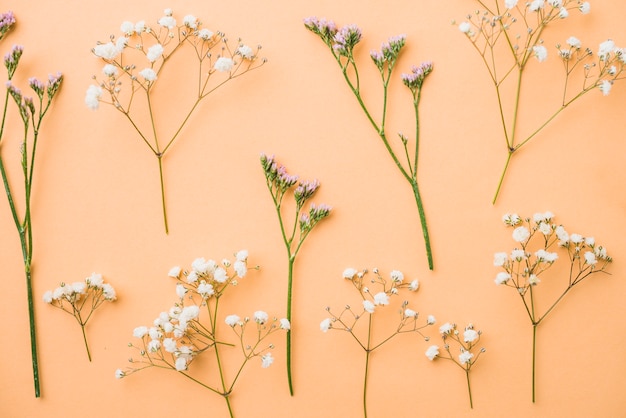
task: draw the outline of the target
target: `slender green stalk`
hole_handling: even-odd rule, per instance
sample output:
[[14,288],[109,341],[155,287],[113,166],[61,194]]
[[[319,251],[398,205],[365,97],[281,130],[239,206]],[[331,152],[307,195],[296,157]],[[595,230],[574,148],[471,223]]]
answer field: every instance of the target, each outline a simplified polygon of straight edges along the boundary
[[[214,347],[216,359],[222,387],[222,392],[220,392],[226,403],[229,411],[230,417],[233,418],[234,416],[232,408],[229,397],[230,392],[227,388],[223,369],[219,353],[219,349],[218,344],[215,344]],[[216,336],[216,322],[218,315],[219,298],[216,298],[215,300],[214,317],[213,315],[211,326],[213,335]]]
[[367,347],[365,350],[366,355],[364,380],[363,387],[363,402],[364,418],[367,418],[367,387],[368,381],[369,365],[370,355],[372,351],[370,348],[371,342],[372,317],[370,313],[368,321],[368,332]]
[[89,361],[91,362],[92,360],[89,347],[88,344],[86,335],[85,326],[84,324],[81,324],[81,328],[84,341],[88,357]]
[[470,408],[473,409],[473,404],[471,388],[470,381],[470,377],[469,370],[467,367],[465,370],[467,383],[468,391],[469,396]]
[[[293,276],[293,269],[295,261],[295,255],[293,256],[289,256],[288,271],[288,278],[287,301],[287,310],[286,317],[291,324],[292,320],[292,298]],[[286,347],[287,367],[288,383],[290,395],[293,396],[294,394],[292,376],[292,330],[287,330],[286,336],[287,342]]]
[[162,162],[163,154],[159,154],[157,157],[158,161],[159,169],[161,196],[162,207],[164,220],[165,233],[167,234],[169,233],[167,213],[166,204],[164,181]]
[[494,196],[492,202],[494,205],[497,199],[506,173],[512,157],[514,150],[509,149],[508,154],[506,161],[505,166],[501,174],[499,182]]

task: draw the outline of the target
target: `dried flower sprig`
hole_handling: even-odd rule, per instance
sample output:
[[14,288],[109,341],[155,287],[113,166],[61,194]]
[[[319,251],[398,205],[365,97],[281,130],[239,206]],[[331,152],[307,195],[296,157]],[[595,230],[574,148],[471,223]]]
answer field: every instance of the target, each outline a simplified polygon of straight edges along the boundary
[[[324,204],[316,205],[312,203],[309,210],[305,210],[305,204],[315,193],[320,185],[318,180],[298,182],[298,176],[289,174],[284,166],[278,164],[273,156],[269,157],[262,153],[260,159],[268,189],[271,195],[277,213],[283,240],[287,251],[288,261],[287,308],[287,319],[291,322],[292,302],[293,274],[295,261],[303,243],[315,226],[322,220],[331,214],[331,207]],[[291,190],[295,203],[295,217],[290,223],[283,218],[283,198]],[[292,367],[292,332],[287,331],[287,370],[289,390],[293,396]]]
[[[519,131],[519,114],[522,86],[528,84],[525,70],[532,61],[543,62],[549,57],[542,36],[545,29],[556,22],[567,18],[571,10],[577,10],[584,14],[590,13],[590,3],[577,0],[537,0],[520,3],[516,0],[504,0],[504,7],[499,0],[493,2],[492,6],[487,5],[488,1],[476,0],[483,9],[469,15],[457,27],[468,39],[481,58],[493,83],[498,101],[499,117],[503,129],[507,158],[493,200],[495,204],[511,159],[515,152],[525,145],[564,110],[588,92],[599,89],[606,96],[615,82],[624,78],[626,59],[626,49],[617,47],[611,39],[601,43],[595,56],[590,48],[583,48],[581,41],[573,36],[556,45],[556,52],[563,65],[563,87],[561,101],[553,113],[549,115],[530,134]],[[508,97],[509,83],[513,83],[514,96]],[[582,78],[582,82],[577,82],[574,78]],[[510,115],[506,114],[509,109],[513,109]]]
[[[377,269],[373,270],[375,277],[366,281],[367,270],[358,271],[353,268],[347,268],[343,273],[343,278],[350,281],[358,292],[362,300],[357,306],[346,305],[339,314],[333,313],[330,307],[325,308],[330,316],[324,319],[320,324],[321,331],[325,332],[332,330],[347,332],[355,340],[365,353],[365,369],[363,383],[363,415],[367,418],[367,392],[370,357],[373,352],[398,335],[408,333],[418,333],[426,342],[430,339],[423,335],[421,330],[428,326],[435,324],[435,316],[429,315],[423,325],[417,323],[419,313],[408,307],[409,301],[402,301],[399,308],[399,323],[393,327],[389,335],[378,342],[372,342],[373,316],[380,309],[390,304],[392,298],[396,297],[400,291],[408,290],[415,293],[419,287],[419,281],[416,279],[410,282],[404,282],[404,274],[397,270],[390,271],[390,280],[384,279]],[[363,331],[357,331],[358,322],[365,316],[367,317],[367,332],[366,336],[361,335]]]
[[[177,280],[176,291],[178,300],[170,309],[159,314],[151,327],[141,326],[134,329],[133,336],[142,340],[138,345],[128,343],[138,353],[129,360],[131,365],[124,370],[118,369],[115,374],[118,379],[136,372],[153,367],[175,371],[205,388],[223,397],[226,403],[230,417],[234,416],[230,398],[235,386],[245,366],[254,358],[260,358],[261,367],[267,368],[275,361],[270,351],[275,345],[265,343],[266,339],[278,330],[290,330],[290,322],[286,319],[270,318],[265,311],[257,311],[250,317],[242,318],[232,313],[221,320],[218,310],[220,299],[227,290],[237,285],[239,280],[247,275],[248,269],[247,263],[248,251],[242,250],[237,253],[234,262],[224,260],[220,263],[202,258],[193,261],[191,270],[183,272],[179,266],[171,268],[169,276]],[[215,355],[220,385],[214,386],[198,376],[199,371],[191,372],[190,365],[198,356],[211,352]],[[239,346],[243,358],[229,384],[227,380],[226,369],[220,353],[223,347],[234,347]],[[223,339],[222,323],[230,328],[236,337],[237,342],[232,344]]]
[[[420,133],[419,108],[423,84],[426,78],[433,70],[433,62],[425,62],[418,66],[411,66],[411,73],[402,73],[401,78],[402,82],[410,90],[415,118],[414,136],[415,140],[413,146],[409,147],[410,138],[401,133],[398,134],[403,150],[401,156],[396,152],[390,142],[386,124],[388,109],[388,99],[389,85],[400,53],[406,42],[406,35],[394,36],[382,44],[379,51],[374,50],[370,52],[370,57],[380,74],[383,89],[382,108],[382,113],[378,122],[363,100],[358,68],[354,54],[354,49],[361,39],[361,30],[355,25],[347,25],[338,30],[333,21],[310,17],[304,20],[305,27],[319,37],[329,49],[340,67],[345,80],[365,114],[368,120],[379,136],[387,151],[404,178],[411,186],[416,202],[424,240],[429,269],[433,270],[433,261],[429,235],[424,208],[418,184],[418,164]],[[407,159],[403,164],[401,158]]]
[[[473,365],[474,365],[482,353],[486,351],[485,347],[481,347],[476,354],[472,350],[476,349],[480,340],[482,333],[480,330],[476,331],[473,324],[469,324],[464,330],[462,336],[456,325],[448,322],[439,327],[440,335],[443,341],[443,349],[447,355],[441,354],[439,345],[431,345],[427,350],[425,354],[428,359],[432,361],[436,358],[448,359],[464,370],[466,377],[468,392],[469,396],[470,408],[473,408],[473,401],[469,374]],[[458,355],[452,354],[448,340],[455,342],[458,347]]]
[[114,288],[109,284],[104,282],[101,274],[93,273],[82,282],[75,282],[70,284],[62,283],[53,291],[46,291],[43,296],[44,302],[58,308],[74,317],[81,327],[83,338],[89,361],[92,360],[85,329],[87,323],[94,311],[106,301],[114,302],[117,298]]
[[[227,83],[263,65],[267,61],[258,57],[261,47],[251,48],[239,39],[233,44],[222,31],[215,32],[203,27],[203,23],[193,15],[186,15],[180,24],[175,19],[171,9],[166,9],[154,28],[143,21],[135,23],[124,21],[120,28],[121,36],[111,36],[109,41],[104,43],[99,42],[91,52],[105,64],[100,77],[93,76],[96,83],[89,86],[85,99],[86,106],[95,110],[102,103],[111,105],[127,119],[145,144],[158,160],[162,204],[165,232],[169,230],[168,226],[163,169],[163,159],[200,103],[213,92]],[[183,83],[195,83],[196,87],[191,101],[188,105],[176,103],[175,107],[186,108],[184,117],[175,130],[163,132],[155,119],[155,107],[162,104],[156,89],[159,80],[167,78],[165,70],[175,55],[184,55],[185,48],[192,48],[196,63],[188,67],[189,71],[170,73],[180,78]],[[148,126],[142,126],[141,119],[147,115],[150,122]]]
[[[49,75],[47,84],[33,77],[29,79],[29,86],[33,91],[36,98],[24,96],[19,88],[14,85],[12,81],[23,53],[23,46],[15,45],[10,52],[4,56],[4,65],[7,71],[8,78],[2,113],[2,121],[0,127],[0,145],[4,145],[4,131],[8,117],[8,104],[10,96],[16,105],[23,125],[23,136],[20,148],[24,193],[24,214],[20,216],[15,202],[16,198],[8,178],[1,152],[0,155],[0,171],[11,212],[20,240],[26,279],[33,373],[35,392],[35,397],[40,397],[40,389],[32,283],[32,263],[33,253],[31,207],[31,196],[36,152],[43,119],[49,109],[53,99],[59,91],[63,78],[62,74]],[[0,41],[4,38],[16,22],[15,15],[11,11],[0,14]]]
[[[519,246],[510,253],[500,251],[494,255],[494,265],[502,269],[495,278],[495,284],[512,288],[520,297],[533,328],[532,367],[532,401],[535,402],[535,388],[536,340],[537,328],[553,310],[556,306],[574,287],[593,274],[604,273],[612,259],[607,253],[606,248],[596,243],[594,237],[584,237],[577,233],[569,234],[562,225],[554,224],[554,214],[547,212],[534,214],[533,218],[522,218],[516,214],[507,214],[502,217],[505,225],[514,229],[512,236]],[[559,253],[550,251],[554,246],[566,255],[569,262],[569,272],[565,287],[560,296],[540,313],[536,295],[541,283],[540,277],[559,259]]]

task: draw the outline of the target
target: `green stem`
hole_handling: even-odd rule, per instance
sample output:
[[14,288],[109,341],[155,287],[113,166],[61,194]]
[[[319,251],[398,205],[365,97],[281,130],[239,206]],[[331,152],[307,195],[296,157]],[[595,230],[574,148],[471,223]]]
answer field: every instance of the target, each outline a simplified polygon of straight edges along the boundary
[[164,225],[166,234],[169,234],[168,223],[166,205],[165,194],[164,183],[162,163],[163,154],[157,155],[159,167],[161,194],[162,205],[164,221]]
[[494,196],[492,202],[495,205],[497,199],[508,167],[512,156],[514,151],[513,151],[509,149],[507,158],[504,169],[503,170]]
[[27,263],[25,268],[26,272],[26,279],[28,302],[31,346],[31,352],[35,393],[36,398],[41,397],[40,389],[40,385],[38,361],[37,350],[36,335],[34,311],[32,284],[32,278],[30,268],[30,263]]
[[369,361],[371,352],[370,348],[371,336],[372,320],[372,316],[370,313],[368,321],[368,336],[367,347],[365,351],[366,352],[365,371],[363,389],[363,404],[364,418],[367,418],[367,385],[368,381]]
[[467,368],[465,371],[466,372],[466,376],[468,391],[469,394],[470,408],[473,409],[473,404],[471,388],[470,382],[469,371]]
[[84,324],[81,324],[81,328],[85,345],[89,361],[91,362],[92,360],[89,347],[88,344],[86,335],[85,326]]
[[[234,414],[232,408],[229,398],[230,392],[227,391],[221,359],[220,358],[218,344],[214,344],[216,360],[218,367],[222,388],[222,392],[220,393],[224,398],[226,402],[229,412],[231,418],[233,418]],[[216,324],[217,314],[219,299],[217,299],[215,305],[215,315],[213,320],[212,327],[213,335],[216,336]]]
[[533,324],[533,331],[532,354],[532,402],[535,403],[535,382],[536,376],[535,372],[536,364],[536,331],[538,324]]
[[[293,269],[295,261],[295,255],[293,256],[290,255],[289,259],[288,276],[287,306],[287,310],[286,317],[291,325],[292,319],[292,295]],[[292,376],[292,349],[291,342],[292,338],[291,329],[286,332],[287,344],[286,352],[287,360],[287,371],[289,390],[291,396],[295,395],[294,394]]]
[[416,180],[411,182],[417,206],[422,229],[423,236],[426,249],[427,256],[429,268],[431,270],[433,270],[433,260],[431,247],[430,242],[428,229],[426,221],[425,213],[422,201],[417,182]]

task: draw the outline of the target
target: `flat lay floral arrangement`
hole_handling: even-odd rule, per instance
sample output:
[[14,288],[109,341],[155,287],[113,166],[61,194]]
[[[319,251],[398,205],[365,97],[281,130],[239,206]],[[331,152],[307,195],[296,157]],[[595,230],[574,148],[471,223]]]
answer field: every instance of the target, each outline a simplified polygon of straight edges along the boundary
[[[620,93],[626,62],[626,36],[590,21],[594,34],[586,25],[595,5],[579,0],[466,0],[455,2],[445,28],[474,61],[467,69],[453,66],[424,39],[392,30],[358,25],[341,13],[343,25],[323,16],[291,16],[299,47],[309,58],[299,76],[326,80],[314,87],[329,109],[292,110],[319,127],[315,132],[291,132],[245,113],[254,94],[265,95],[275,60],[290,52],[263,39],[263,46],[223,33],[216,18],[166,9],[135,20],[121,14],[118,28],[90,23],[91,50],[82,51],[90,74],[77,98],[71,66],[42,79],[24,74],[45,65],[46,55],[28,57],[29,46],[7,44],[17,30],[28,31],[28,16],[8,11],[0,13],[0,43],[6,75],[0,134],[0,170],[7,203],[4,214],[19,236],[6,232],[6,263],[19,263],[21,277],[6,277],[24,291],[19,301],[28,329],[10,344],[29,355],[29,363],[17,360],[12,367],[31,370],[36,402],[47,402],[57,375],[40,372],[57,367],[50,348],[72,350],[71,369],[81,370],[83,385],[95,378],[112,391],[133,393],[186,391],[179,404],[200,415],[236,417],[280,409],[279,416],[311,416],[311,398],[321,394],[319,415],[380,416],[381,406],[393,400],[393,415],[420,416],[420,408],[434,413],[437,404],[418,389],[427,379],[427,391],[444,391],[452,415],[506,413],[489,379],[511,374],[506,394],[524,414],[557,413],[564,407],[554,396],[564,364],[552,360],[556,349],[584,357],[586,348],[567,340],[555,329],[604,309],[617,312],[621,280],[619,244],[599,202],[607,202],[599,180],[620,182],[616,169],[611,180],[584,161],[571,161],[569,172],[531,162],[542,141],[583,148],[587,139],[555,135],[569,113],[591,111],[584,123],[620,137],[619,123],[594,110]],[[133,140],[151,152],[147,156],[118,153],[115,158],[136,162],[137,172],[123,172],[123,178],[155,179],[149,190],[160,190],[160,196],[119,204],[141,207],[142,214],[157,211],[162,227],[133,218],[133,231],[109,225],[101,240],[111,253],[98,254],[87,245],[76,245],[80,258],[64,253],[64,268],[53,271],[49,256],[63,239],[62,221],[52,221],[45,198],[51,189],[65,187],[44,174],[56,153],[55,141],[75,140],[57,133],[72,117],[57,110],[68,101],[79,103],[112,148]],[[505,147],[506,159],[491,196],[473,192],[464,197],[445,192],[438,184],[446,181],[446,164],[435,167],[430,160],[447,139],[440,112],[451,125],[456,112],[479,117],[485,132],[465,132],[475,148],[495,156],[494,134]],[[441,110],[442,83],[456,71],[466,77],[465,93],[486,82],[489,108],[451,100]],[[534,186],[513,195],[502,193],[525,176],[542,177],[550,184],[581,184],[579,194],[550,200]],[[285,93],[295,108],[295,91],[275,84],[257,112],[267,116]],[[328,162],[353,127],[367,157],[358,149],[343,155],[340,166]],[[566,382],[576,404],[593,385],[584,370]],[[354,165],[382,174],[370,185],[359,185]],[[548,77],[552,82],[540,107],[529,96]],[[186,179],[189,194],[167,193],[171,179]],[[345,104],[345,112],[326,126],[326,110]],[[12,388],[3,377],[0,404],[9,405]],[[390,398],[390,383],[411,389],[410,395]],[[78,270],[95,259],[99,269],[82,279]],[[389,204],[383,215],[365,218],[360,212]],[[294,149],[298,135],[314,135],[318,140]],[[251,37],[265,23],[260,19],[241,33]],[[276,398],[252,409],[251,404],[268,392]],[[584,209],[591,201],[599,214],[590,221]],[[200,178],[193,172],[215,167],[214,176]],[[390,191],[399,198],[391,202],[376,197]],[[192,260],[189,266],[175,265],[181,255]],[[85,214],[72,220],[72,228],[87,221]],[[443,219],[453,206],[458,209],[455,219]],[[607,373],[626,372],[622,361]],[[214,136],[212,124],[229,127]],[[105,222],[109,209],[101,211],[97,222]],[[591,328],[589,339],[606,337]],[[89,184],[90,172],[80,173],[81,181]],[[314,102],[316,97],[297,96],[301,102]],[[173,144],[186,141],[200,150]],[[130,182],[110,186],[129,190]],[[378,240],[380,230],[394,238]],[[111,414],[108,405],[94,414]],[[133,135],[117,133],[124,125]],[[235,241],[241,250],[225,248]],[[512,328],[519,334],[509,343]],[[95,375],[106,364],[107,373]]]

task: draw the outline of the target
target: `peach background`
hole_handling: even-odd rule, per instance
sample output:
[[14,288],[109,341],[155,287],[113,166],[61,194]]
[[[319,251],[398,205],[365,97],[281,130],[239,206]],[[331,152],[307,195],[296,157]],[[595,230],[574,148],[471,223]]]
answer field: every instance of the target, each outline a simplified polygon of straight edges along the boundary
[[[9,5],[20,22],[1,46],[3,55],[15,42],[26,46],[17,82],[59,70],[65,74],[64,85],[44,125],[33,192],[34,276],[43,398],[33,397],[25,287],[18,238],[6,203],[0,204],[0,263],[3,269],[3,336],[0,351],[0,415],[7,417],[59,416],[80,417],[197,415],[227,416],[223,399],[171,372],[151,369],[117,381],[113,370],[126,365],[133,327],[148,323],[175,300],[174,283],[166,274],[172,265],[188,266],[195,257],[223,258],[244,247],[250,251],[250,263],[261,265],[230,295],[222,313],[250,314],[258,308],[280,316],[284,312],[287,264],[275,214],[258,161],[259,152],[272,153],[294,173],[323,183],[314,201],[332,205],[335,212],[308,237],[296,264],[294,293],[295,397],[287,395],[283,335],[276,337],[275,364],[265,371],[256,362],[247,368],[231,399],[238,417],[355,417],[361,414],[363,351],[343,333],[321,333],[317,325],[325,316],[324,307],[355,303],[356,292],[340,276],[345,267],[398,269],[423,284],[410,303],[424,315],[434,314],[439,322],[476,323],[488,351],[471,372],[475,409],[469,410],[463,373],[446,362],[429,363],[423,355],[428,344],[413,335],[399,337],[373,355],[368,409],[372,417],[453,416],[619,417],[625,415],[625,290],[626,231],[624,179],[626,84],[617,83],[608,98],[592,92],[565,112],[515,158],[497,205],[490,203],[505,158],[494,93],[478,55],[450,22],[476,8],[473,0],[445,1],[424,0],[275,2],[129,1],[87,2],[75,0],[49,2],[20,0]],[[171,233],[162,232],[156,160],[113,109],[106,105],[94,113],[83,105],[84,92],[100,66],[89,49],[118,29],[123,20],[155,21],[166,7],[172,7],[177,18],[193,12],[208,25],[251,44],[262,43],[268,65],[226,86],[203,103],[165,161]],[[494,285],[493,252],[511,250],[514,244],[499,218],[510,210],[525,215],[551,209],[568,230],[594,236],[615,257],[609,275],[597,275],[571,293],[539,329],[537,404],[530,403],[531,327],[514,293]],[[312,15],[330,17],[340,24],[357,23],[366,35],[359,49],[368,103],[379,106],[379,83],[367,53],[389,37],[404,32],[408,39],[391,93],[390,133],[412,129],[410,95],[399,82],[399,73],[427,59],[436,63],[422,94],[421,184],[435,256],[435,272],[428,271],[413,197],[346,86],[335,62],[321,41],[303,27],[302,18]],[[78,326],[72,318],[45,305],[39,296],[62,281],[79,281],[93,271],[101,272],[116,289],[120,299],[97,310],[87,329],[94,362],[87,361]],[[573,15],[544,34],[547,47],[574,34],[595,49],[606,37],[626,46],[625,6],[619,1],[597,0],[588,16]],[[560,64],[553,55],[541,67],[532,62],[534,81],[523,101],[522,116],[527,122],[553,107],[544,95],[559,78]],[[16,181],[17,144],[5,138],[3,153]],[[173,101],[161,103],[164,123]]]

